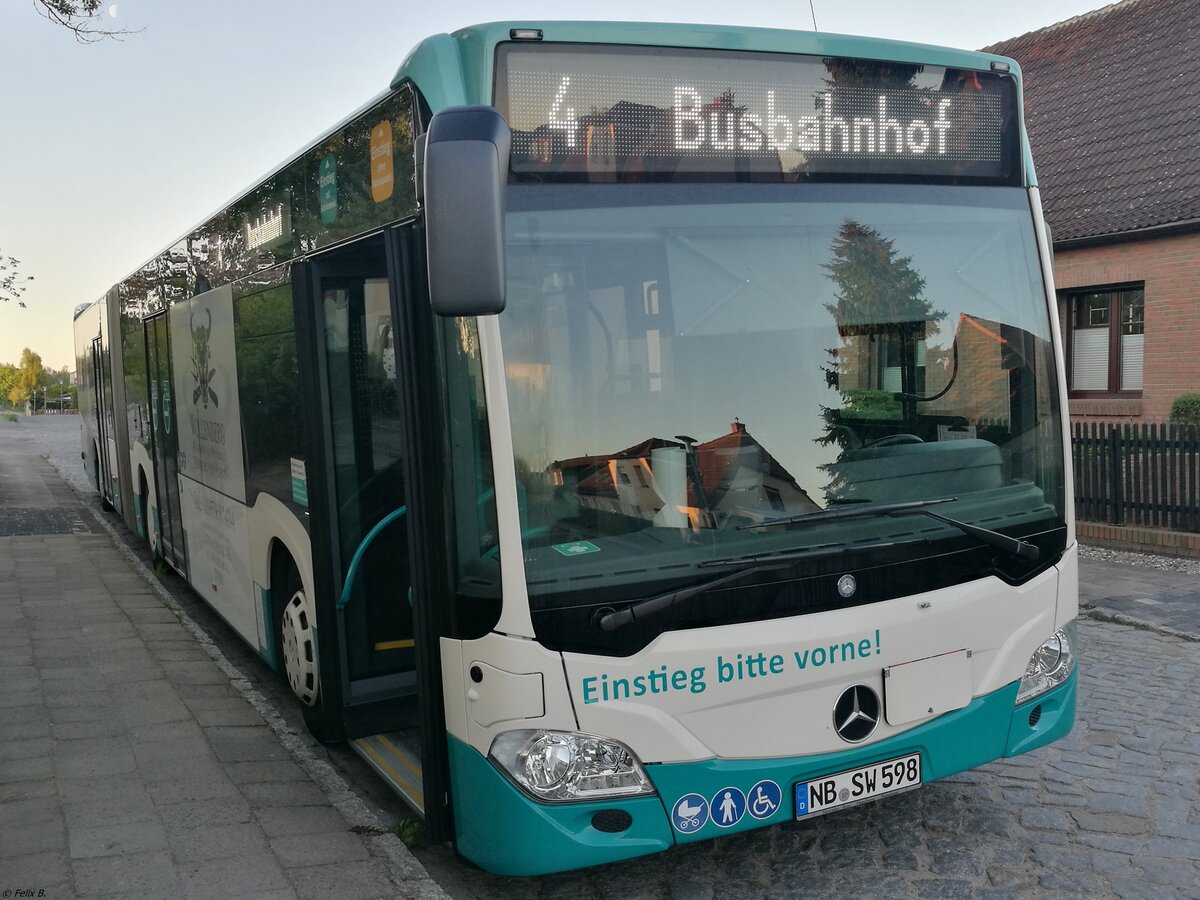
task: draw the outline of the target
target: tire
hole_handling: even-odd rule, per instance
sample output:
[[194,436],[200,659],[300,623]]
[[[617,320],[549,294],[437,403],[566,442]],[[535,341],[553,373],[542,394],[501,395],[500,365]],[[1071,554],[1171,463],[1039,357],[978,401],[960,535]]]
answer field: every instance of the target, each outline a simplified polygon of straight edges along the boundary
[[280,602],[275,603],[276,641],[278,668],[287,681],[293,693],[304,707],[317,706],[320,688],[314,636],[314,625],[302,582],[294,564],[289,564],[289,570]]

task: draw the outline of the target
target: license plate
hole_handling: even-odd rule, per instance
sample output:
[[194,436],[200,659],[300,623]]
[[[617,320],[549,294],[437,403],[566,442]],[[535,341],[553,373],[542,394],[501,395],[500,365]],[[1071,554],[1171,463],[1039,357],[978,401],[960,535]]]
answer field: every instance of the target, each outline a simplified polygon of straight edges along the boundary
[[921,765],[920,754],[914,754],[846,771],[795,785],[796,818],[809,817],[917,787],[921,784]]

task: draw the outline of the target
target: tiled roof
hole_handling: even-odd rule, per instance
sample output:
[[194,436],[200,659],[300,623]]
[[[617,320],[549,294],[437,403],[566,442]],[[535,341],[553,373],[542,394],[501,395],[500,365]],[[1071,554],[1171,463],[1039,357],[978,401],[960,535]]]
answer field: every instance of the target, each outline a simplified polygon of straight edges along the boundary
[[1095,238],[1200,219],[1200,2],[1196,0],[1124,0],[1098,10],[983,49],[1017,59],[1024,73],[1026,120],[1045,211],[1056,243]]

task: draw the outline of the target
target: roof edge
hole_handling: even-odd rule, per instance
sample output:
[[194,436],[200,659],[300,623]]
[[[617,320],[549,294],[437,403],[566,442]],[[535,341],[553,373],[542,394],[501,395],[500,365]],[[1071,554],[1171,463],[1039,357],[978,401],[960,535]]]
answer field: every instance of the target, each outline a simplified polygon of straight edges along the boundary
[[1092,18],[1099,18],[1112,12],[1115,8],[1124,4],[1133,5],[1140,0],[1114,0],[1114,2],[1100,8],[1088,11],[1058,22],[995,42],[979,49],[982,53],[999,53],[1003,52],[992,48],[1002,47],[1021,41],[1033,35],[1050,33],[1062,28],[1067,27]]
[[1125,231],[1053,242],[1054,251],[1066,251],[1104,245],[1152,239],[1200,231],[1200,217],[1192,219]]

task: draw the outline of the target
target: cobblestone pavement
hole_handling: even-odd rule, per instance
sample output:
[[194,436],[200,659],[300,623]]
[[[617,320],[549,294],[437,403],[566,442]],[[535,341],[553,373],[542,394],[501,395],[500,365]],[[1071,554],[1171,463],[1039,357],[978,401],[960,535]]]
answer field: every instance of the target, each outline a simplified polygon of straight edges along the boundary
[[1047,897],[1200,898],[1200,698],[1200,600],[1190,606],[1186,598],[1200,580],[1198,563],[1085,548],[1080,572],[1085,614],[1079,625],[1082,658],[1077,723],[1071,735],[1052,746],[925,786],[921,790],[825,817],[682,847],[654,857],[539,879],[502,879],[485,875],[457,859],[447,847],[426,847],[417,855],[436,880],[455,898],[678,898],[690,900],[821,896],[955,898]]

